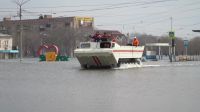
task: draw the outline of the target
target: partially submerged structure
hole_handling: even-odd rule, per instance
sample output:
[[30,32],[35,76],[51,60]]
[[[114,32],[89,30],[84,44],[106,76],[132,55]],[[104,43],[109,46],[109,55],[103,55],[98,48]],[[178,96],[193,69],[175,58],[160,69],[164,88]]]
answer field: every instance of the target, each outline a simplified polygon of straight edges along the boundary
[[0,33],[0,59],[5,59],[16,58],[18,53],[18,50],[13,50],[12,48],[14,47],[12,46],[13,44],[12,36],[11,35],[3,34]]
[[[162,59],[162,49],[160,48],[164,47],[168,47],[169,51],[169,54],[171,54],[171,48],[170,50],[171,46],[169,43],[148,43],[144,46],[146,46],[146,59],[149,60],[158,60],[159,58],[159,60]],[[158,53],[156,53],[156,51],[150,49],[153,47],[157,47],[158,49]],[[158,55],[158,59],[157,59],[157,55]]]

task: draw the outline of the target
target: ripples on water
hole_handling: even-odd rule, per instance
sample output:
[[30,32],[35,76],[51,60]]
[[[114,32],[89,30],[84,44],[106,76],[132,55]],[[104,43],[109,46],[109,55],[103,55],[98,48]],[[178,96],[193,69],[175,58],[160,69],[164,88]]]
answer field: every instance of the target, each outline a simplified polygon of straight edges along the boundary
[[66,62],[39,62],[35,59],[24,59],[22,63],[19,63],[19,60],[0,60],[0,111],[3,112],[198,112],[200,109],[199,105],[200,103],[200,62],[179,62],[171,63],[167,61],[145,62],[143,68],[133,68],[117,70],[115,69],[97,69],[83,70],[76,59]]

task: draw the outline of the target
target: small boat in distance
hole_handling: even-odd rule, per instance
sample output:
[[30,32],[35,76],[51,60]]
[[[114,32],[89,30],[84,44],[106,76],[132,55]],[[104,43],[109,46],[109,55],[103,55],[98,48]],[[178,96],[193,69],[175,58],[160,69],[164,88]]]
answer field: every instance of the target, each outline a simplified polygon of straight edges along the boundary
[[143,54],[144,48],[144,46],[131,46],[133,45],[120,46],[117,42],[113,41],[109,41],[108,39],[101,39],[103,40],[99,40],[96,42],[81,42],[79,48],[75,49],[74,52],[74,53],[78,60],[82,68],[86,69],[88,68],[95,67],[99,68],[106,67],[110,67],[112,68],[119,67],[123,64],[133,65],[133,66],[137,67],[141,67],[142,63],[141,64],[141,59]]

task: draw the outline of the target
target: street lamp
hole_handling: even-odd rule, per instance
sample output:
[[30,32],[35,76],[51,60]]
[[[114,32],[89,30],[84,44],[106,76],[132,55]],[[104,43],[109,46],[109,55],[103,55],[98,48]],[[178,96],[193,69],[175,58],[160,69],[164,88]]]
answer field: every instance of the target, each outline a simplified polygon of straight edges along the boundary
[[200,32],[200,30],[191,30],[194,32]]

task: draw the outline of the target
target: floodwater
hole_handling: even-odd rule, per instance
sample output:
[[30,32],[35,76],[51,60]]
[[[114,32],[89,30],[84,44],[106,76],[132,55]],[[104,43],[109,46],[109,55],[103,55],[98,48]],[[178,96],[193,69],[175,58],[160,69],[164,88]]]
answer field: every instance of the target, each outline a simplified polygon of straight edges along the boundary
[[200,62],[181,62],[171,63],[167,61],[149,62],[145,62],[143,68],[115,69],[100,69],[82,70],[77,60],[73,59],[67,62],[39,62],[34,59],[24,59],[22,63],[17,60],[0,60],[0,112],[200,112]]

